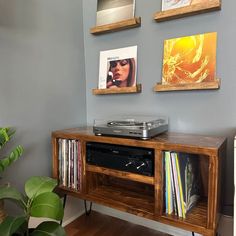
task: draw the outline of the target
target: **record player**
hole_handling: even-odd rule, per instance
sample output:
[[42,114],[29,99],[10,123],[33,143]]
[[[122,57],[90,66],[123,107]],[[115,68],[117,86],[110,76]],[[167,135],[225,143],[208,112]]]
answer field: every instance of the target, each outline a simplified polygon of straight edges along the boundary
[[118,118],[105,120],[103,119],[98,119],[94,120],[93,131],[95,135],[101,135],[122,136],[131,137],[135,138],[148,139],[155,136],[168,130],[168,121],[166,117],[124,117],[122,118]]

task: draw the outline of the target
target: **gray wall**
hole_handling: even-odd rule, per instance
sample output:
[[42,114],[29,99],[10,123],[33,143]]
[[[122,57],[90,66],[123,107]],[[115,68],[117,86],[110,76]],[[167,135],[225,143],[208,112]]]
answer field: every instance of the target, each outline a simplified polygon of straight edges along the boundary
[[21,187],[28,176],[36,175],[51,175],[51,141],[50,137],[53,130],[77,126],[86,124],[86,92],[84,59],[82,4],[82,0],[72,0],[68,1],[60,0],[0,0],[0,126],[11,126],[15,127],[17,131],[14,140],[11,144],[22,144],[25,149],[22,159],[9,168],[4,174],[2,181],[9,181],[14,185]]
[[[236,63],[235,56],[236,48],[235,43],[236,29],[233,25],[236,21],[236,16],[234,10],[236,7],[236,1],[223,1],[222,11],[203,14],[170,21],[169,22],[157,23],[152,19],[153,14],[159,10],[161,1],[153,0],[144,1],[136,0],[136,16],[142,16],[142,27],[98,36],[91,35],[88,30],[96,24],[96,0],[83,0],[85,57],[87,94],[87,114],[88,124],[92,124],[93,119],[105,117],[112,115],[147,115],[145,114],[154,115],[162,114],[169,117],[169,130],[188,133],[197,133],[205,135],[218,135],[228,137],[228,154],[223,167],[226,173],[224,181],[224,212],[229,215],[232,211],[233,193],[233,137],[235,132],[236,122],[236,111],[234,110],[236,98],[236,85],[234,76],[236,71]],[[164,39],[196,34],[214,31],[218,32],[217,65],[217,75],[222,81],[220,90],[208,91],[191,91],[156,93],[151,90],[156,82],[160,82],[161,78],[163,47],[163,43]],[[138,69],[137,82],[143,84],[143,90],[142,94],[94,96],[92,94],[92,89],[97,87],[98,82],[99,54],[100,50],[106,50],[129,46],[138,45]]]
[[[157,23],[152,20],[152,16],[160,7],[160,1],[153,0],[145,1],[137,0],[136,15],[142,17],[142,27],[100,36],[91,35],[88,30],[95,25],[96,17],[96,0],[49,0],[0,0],[0,126],[13,126],[18,130],[12,144],[22,144],[25,148],[24,156],[4,173],[4,181],[9,181],[13,184],[22,187],[25,180],[31,175],[51,175],[51,151],[50,136],[52,130],[85,125],[92,124],[94,118],[105,117],[109,115],[141,114],[162,114],[169,117],[171,131],[228,136],[228,154],[223,166],[226,173],[224,181],[224,208],[226,213],[231,213],[233,198],[233,138],[235,130],[236,114],[233,110],[234,106],[236,85],[234,78],[236,63],[234,59],[236,30],[233,26],[236,17],[233,10],[236,6],[235,1],[223,1],[222,11],[205,14],[162,23]],[[205,91],[154,93],[152,89],[155,83],[160,82],[163,44],[163,39],[206,32],[218,31],[218,45],[217,74],[222,80],[221,90],[215,91]],[[121,95],[93,96],[91,89],[97,87],[98,75],[99,51],[121,47],[138,45],[138,83],[142,83],[144,91],[140,94]]]

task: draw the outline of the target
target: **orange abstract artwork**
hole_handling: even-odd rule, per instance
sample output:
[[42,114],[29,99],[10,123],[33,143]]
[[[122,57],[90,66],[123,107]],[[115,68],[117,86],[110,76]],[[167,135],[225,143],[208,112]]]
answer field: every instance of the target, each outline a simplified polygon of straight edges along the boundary
[[172,39],[165,40],[164,45],[164,53],[162,75],[162,84],[178,84],[191,83],[210,82],[215,80],[216,64],[216,50],[217,32],[212,32],[214,33],[209,33],[190,36]]

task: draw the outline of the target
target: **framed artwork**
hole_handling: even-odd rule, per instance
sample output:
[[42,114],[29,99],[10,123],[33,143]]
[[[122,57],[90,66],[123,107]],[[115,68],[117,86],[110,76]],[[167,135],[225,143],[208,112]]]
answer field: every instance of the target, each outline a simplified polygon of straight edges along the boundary
[[162,11],[173,9],[174,9],[187,6],[203,3],[210,2],[213,0],[162,0]]
[[136,82],[137,60],[137,46],[128,47],[110,50],[100,52],[99,78],[99,82],[98,87],[99,89],[114,88],[129,87],[136,86]]
[[135,0],[97,0],[97,14],[96,25],[99,26],[118,22],[124,20],[130,19],[134,17],[135,11]]
[[177,38],[165,40],[164,43],[163,67],[162,70],[162,84],[165,85],[188,84],[206,82],[211,82],[215,81],[216,77],[216,54],[217,32],[212,32],[210,33],[200,34],[196,35]]

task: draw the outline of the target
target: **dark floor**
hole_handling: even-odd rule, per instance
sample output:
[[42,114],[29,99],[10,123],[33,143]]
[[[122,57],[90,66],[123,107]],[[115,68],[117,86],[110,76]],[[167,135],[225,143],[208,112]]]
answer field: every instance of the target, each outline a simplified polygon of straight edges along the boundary
[[89,216],[83,215],[65,227],[66,232],[68,236],[168,236],[168,235],[148,228],[131,223],[106,215],[94,211],[93,210]]

